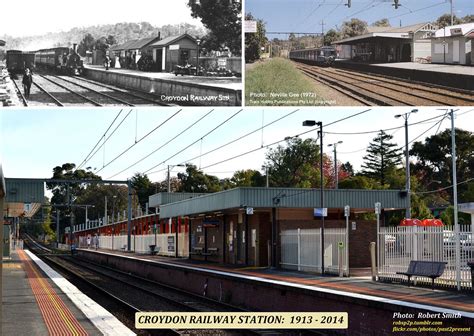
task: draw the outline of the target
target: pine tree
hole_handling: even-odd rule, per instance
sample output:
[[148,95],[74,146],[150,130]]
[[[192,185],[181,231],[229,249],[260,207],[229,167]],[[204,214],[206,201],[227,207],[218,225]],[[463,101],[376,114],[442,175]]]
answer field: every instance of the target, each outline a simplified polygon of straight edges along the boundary
[[384,131],[380,131],[375,139],[373,139],[367,150],[367,155],[363,158],[364,162],[361,167],[363,168],[362,173],[364,175],[379,181],[382,186],[385,184],[386,177],[389,171],[395,168],[396,166],[401,164],[401,151],[396,144],[390,142],[394,136],[385,133]]

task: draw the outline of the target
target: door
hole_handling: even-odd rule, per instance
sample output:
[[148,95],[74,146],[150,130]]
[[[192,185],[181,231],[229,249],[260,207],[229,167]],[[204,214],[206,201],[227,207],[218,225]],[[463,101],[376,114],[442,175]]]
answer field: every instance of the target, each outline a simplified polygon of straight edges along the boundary
[[460,47],[459,40],[454,40],[453,43],[453,63],[458,63],[460,62],[460,58],[459,47]]

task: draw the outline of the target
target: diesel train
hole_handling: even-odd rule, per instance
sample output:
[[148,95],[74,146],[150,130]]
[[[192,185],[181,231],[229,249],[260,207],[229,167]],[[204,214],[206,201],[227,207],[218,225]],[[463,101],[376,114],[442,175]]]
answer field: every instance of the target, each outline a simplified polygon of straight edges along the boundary
[[65,47],[59,47],[39,50],[32,52],[28,52],[17,50],[7,50],[7,67],[11,74],[23,73],[26,68],[33,70],[37,69],[52,70],[62,74],[77,75],[81,75],[84,68],[82,59],[76,51],[75,44],[73,48]]
[[292,60],[309,64],[313,64],[323,66],[332,66],[334,63],[337,56],[336,48],[329,46],[325,46],[318,48],[314,48],[295,50],[290,51],[289,58]]

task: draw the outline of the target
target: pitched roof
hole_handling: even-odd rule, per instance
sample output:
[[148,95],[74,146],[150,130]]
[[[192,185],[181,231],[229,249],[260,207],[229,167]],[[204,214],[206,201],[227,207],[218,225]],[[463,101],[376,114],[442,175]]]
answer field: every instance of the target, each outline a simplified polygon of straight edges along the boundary
[[190,35],[186,33],[184,34],[174,36],[170,36],[163,39],[152,44],[153,47],[160,47],[167,46],[174,43],[175,42],[184,38],[188,38],[196,42],[196,39]]
[[130,40],[122,44],[116,45],[110,48],[110,50],[123,50],[140,49],[144,47],[158,39],[160,37],[151,37],[147,38]]
[[474,32],[474,23],[464,23],[466,24],[462,24],[450,26],[440,29],[435,32],[435,37],[438,38],[443,37],[447,37],[451,36],[453,30],[461,30],[461,34],[458,34],[458,36],[465,36],[470,35],[470,33]]

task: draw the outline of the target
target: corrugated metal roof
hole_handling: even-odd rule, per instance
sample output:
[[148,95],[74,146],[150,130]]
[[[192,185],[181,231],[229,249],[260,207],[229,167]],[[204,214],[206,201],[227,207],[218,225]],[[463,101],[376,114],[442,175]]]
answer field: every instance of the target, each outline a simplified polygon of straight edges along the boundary
[[190,35],[185,33],[186,34],[183,34],[175,36],[170,36],[163,39],[152,44],[153,47],[162,47],[167,46],[174,43],[179,40],[183,39],[184,38],[188,38],[194,41],[195,43],[196,39]]
[[0,162],[0,198],[4,198],[6,193],[5,181],[3,173],[2,165]]
[[[320,189],[285,188],[238,188],[229,190],[167,204],[160,205],[160,217],[165,218],[189,215],[242,207],[245,206],[257,208],[270,208],[274,206],[288,208],[317,208],[320,204]],[[399,190],[347,190],[341,189],[337,190],[331,189],[324,191],[324,205],[328,208],[342,208],[346,205],[359,209],[373,209],[375,202],[381,202],[382,208],[391,209],[397,209],[406,207],[406,197],[402,197]]]
[[456,36],[464,35],[464,36],[468,35],[472,32],[474,32],[474,23],[464,23],[466,24],[462,24],[450,26],[440,29],[436,31],[435,36],[436,38],[447,37],[451,36],[451,31],[454,30],[460,30],[461,34],[460,34]]
[[11,178],[5,178],[6,191],[7,189],[5,201],[7,202],[22,203],[44,203],[44,181],[40,180],[31,179]]
[[170,193],[164,192],[162,193],[158,193],[151,196],[149,196],[149,206],[151,207],[155,207],[170,203],[177,202],[183,200],[189,199],[194,197],[198,197],[204,195],[206,195],[206,193],[190,193],[180,192]]

